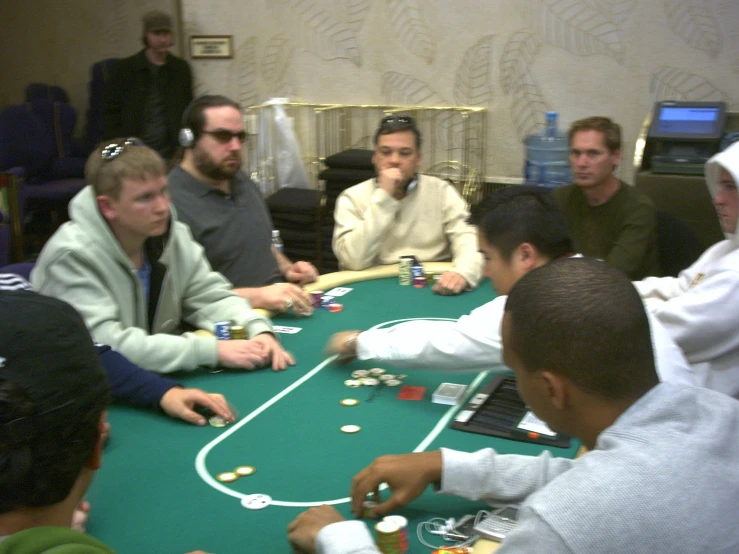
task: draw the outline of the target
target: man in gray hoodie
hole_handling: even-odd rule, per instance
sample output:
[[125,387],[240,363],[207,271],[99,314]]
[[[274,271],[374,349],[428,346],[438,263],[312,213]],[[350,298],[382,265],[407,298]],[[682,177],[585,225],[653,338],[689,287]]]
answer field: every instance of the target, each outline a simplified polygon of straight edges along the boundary
[[[352,511],[359,517],[368,494],[374,494],[378,502],[373,515],[390,514],[420,495],[433,482],[441,493],[494,503],[521,503],[517,527],[505,537],[498,553],[588,554],[598,552],[666,554],[706,552],[728,554],[739,551],[739,530],[735,524],[739,477],[735,466],[739,451],[739,401],[707,389],[658,381],[652,350],[648,319],[638,292],[620,271],[594,259],[570,258],[553,261],[529,273],[515,284],[507,300],[502,325],[504,362],[515,372],[519,392],[535,414],[555,430],[578,438],[590,451],[576,460],[553,458],[548,451],[539,456],[501,455],[490,448],[469,454],[450,450],[381,457],[357,475],[352,482]],[[344,520],[333,507],[321,506],[300,514],[288,527],[289,539],[300,552],[368,554],[378,552],[364,523]],[[378,491],[381,484],[386,482],[392,495],[383,502]]]

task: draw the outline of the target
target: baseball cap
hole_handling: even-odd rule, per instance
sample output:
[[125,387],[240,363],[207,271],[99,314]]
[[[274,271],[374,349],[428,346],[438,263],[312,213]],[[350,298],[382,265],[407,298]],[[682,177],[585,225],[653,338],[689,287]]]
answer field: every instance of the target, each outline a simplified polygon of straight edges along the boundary
[[142,19],[143,25],[143,30],[144,34],[153,31],[167,30],[172,31],[172,21],[170,16],[158,10],[152,10],[143,15]]
[[0,403],[0,438],[5,442],[19,442],[34,435],[34,431],[62,425],[71,418],[98,404],[101,398],[109,398],[110,392],[107,377],[102,368],[90,335],[80,315],[68,303],[30,291],[0,291],[0,383],[9,382],[21,389],[32,405],[30,415],[8,421]]

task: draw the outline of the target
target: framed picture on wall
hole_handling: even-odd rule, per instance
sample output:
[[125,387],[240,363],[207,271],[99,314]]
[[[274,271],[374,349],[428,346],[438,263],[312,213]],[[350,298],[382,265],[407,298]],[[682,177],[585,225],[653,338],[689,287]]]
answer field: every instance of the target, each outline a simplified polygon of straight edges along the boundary
[[189,40],[190,52],[191,59],[229,59],[233,58],[233,39],[232,35],[192,35]]

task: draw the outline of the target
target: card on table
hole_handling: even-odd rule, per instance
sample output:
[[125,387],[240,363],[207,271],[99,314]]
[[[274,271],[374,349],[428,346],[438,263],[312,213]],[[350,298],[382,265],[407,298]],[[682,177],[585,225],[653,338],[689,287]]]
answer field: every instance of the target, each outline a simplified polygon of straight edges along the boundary
[[326,292],[325,295],[329,296],[336,297],[342,296],[352,291],[353,289],[352,288],[344,287],[336,287]]
[[398,394],[398,398],[402,400],[423,400],[425,395],[426,387],[420,386],[410,386],[406,385],[401,388]]
[[273,329],[275,333],[290,334],[295,334],[301,331],[303,328],[286,326],[277,325],[273,325]]

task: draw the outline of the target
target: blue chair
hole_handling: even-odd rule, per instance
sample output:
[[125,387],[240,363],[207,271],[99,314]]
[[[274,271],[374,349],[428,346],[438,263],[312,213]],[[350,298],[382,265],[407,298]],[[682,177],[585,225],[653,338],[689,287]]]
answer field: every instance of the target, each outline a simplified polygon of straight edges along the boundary
[[53,219],[62,210],[61,219],[66,219],[66,207],[70,199],[86,185],[83,177],[70,177],[55,162],[58,158],[54,137],[38,116],[32,112],[29,104],[19,106],[9,106],[0,111],[0,171],[11,172],[17,179],[17,213],[11,214],[23,229],[27,222],[27,216],[32,209],[41,214],[51,213],[50,226],[55,227],[57,220]]
[[119,58],[110,58],[93,64],[91,68],[91,79],[89,83],[89,106],[87,111],[85,137],[86,150],[88,154],[95,148],[102,139],[104,130],[103,117],[103,98],[105,87],[110,77],[112,67],[117,62]]
[[65,103],[69,103],[69,99],[66,92],[62,87],[55,85],[51,85],[43,83],[32,83],[27,86],[25,92],[25,100],[29,102],[36,99],[44,99],[53,101],[57,101]]
[[77,118],[76,110],[70,104],[44,99],[36,99],[28,103],[31,111],[37,115],[54,140],[54,154],[47,175],[50,179],[83,178],[86,156],[73,136]]

